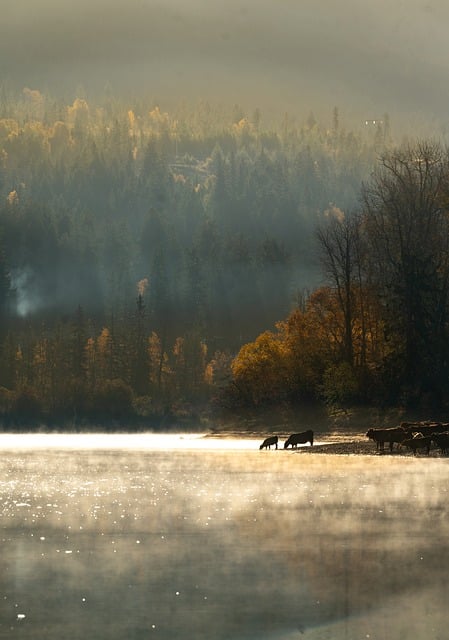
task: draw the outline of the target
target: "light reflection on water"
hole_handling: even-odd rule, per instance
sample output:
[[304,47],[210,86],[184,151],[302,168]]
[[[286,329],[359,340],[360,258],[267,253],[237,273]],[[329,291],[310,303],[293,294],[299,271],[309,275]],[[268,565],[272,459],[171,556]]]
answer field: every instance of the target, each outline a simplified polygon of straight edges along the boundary
[[146,441],[139,452],[137,436],[94,436],[58,436],[41,437],[33,447],[27,437],[5,446],[5,436],[1,436],[0,483],[1,515],[0,546],[0,637],[39,640],[79,639],[139,640],[145,638],[196,640],[298,639],[441,639],[445,637],[449,555],[447,494],[449,469],[446,459],[290,455],[283,451],[259,452],[253,439],[221,449],[215,439],[185,436]]
[[156,433],[110,434],[106,435],[97,433],[79,434],[63,434],[31,433],[22,435],[12,434],[0,434],[0,450],[17,448],[24,449],[73,449],[71,448],[92,450],[103,449],[136,450],[140,451],[145,450],[204,449],[245,449],[254,448],[256,440],[252,438],[230,438],[210,437],[205,434],[189,433],[172,434]]
[[[106,438],[104,434],[95,433],[81,434],[63,434],[31,433],[29,434],[0,434],[0,450],[22,449],[83,449],[94,450],[103,449],[136,450],[140,451],[151,450],[185,450],[189,449],[222,450],[249,450],[258,449],[264,438],[243,436],[235,437],[211,436],[210,434],[192,433],[169,434],[159,433],[108,434]],[[314,443],[321,444],[328,442],[329,438],[323,439],[317,438]],[[283,438],[279,439],[279,447],[283,448]],[[334,436],[330,441],[335,441],[342,436]],[[307,444],[298,446],[311,446]],[[350,439],[354,439],[353,435]]]

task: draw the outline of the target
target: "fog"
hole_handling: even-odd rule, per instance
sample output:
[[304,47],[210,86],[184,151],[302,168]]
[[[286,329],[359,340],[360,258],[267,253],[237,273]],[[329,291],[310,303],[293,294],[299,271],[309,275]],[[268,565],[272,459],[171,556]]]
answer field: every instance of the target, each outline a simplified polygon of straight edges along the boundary
[[[445,637],[448,547],[447,502],[448,465],[444,459],[332,456],[307,456],[285,450],[260,452],[257,448],[241,450],[228,440],[222,449],[191,450],[189,438],[186,448],[150,446],[149,436],[141,452],[133,447],[121,451],[108,435],[91,451],[82,444],[85,437],[70,437],[66,444],[49,450],[2,442],[0,497],[2,506],[1,544],[0,639],[13,637],[53,640],[64,637],[194,639],[234,640],[311,638],[397,640],[410,637],[429,640]],[[180,435],[171,439],[180,444]]]
[[403,0],[393,3],[383,0],[373,3],[296,0],[232,0],[222,3],[199,0],[164,0],[104,0],[71,2],[58,0],[17,0],[3,5],[0,26],[0,73],[15,87],[29,86],[52,92],[73,92],[80,84],[90,93],[101,93],[105,91],[152,95],[162,100],[199,99],[224,100],[281,111],[305,109],[329,113],[335,104],[353,118],[378,118],[388,111],[398,122],[434,119],[445,121],[449,87],[447,27],[449,8],[443,0]]

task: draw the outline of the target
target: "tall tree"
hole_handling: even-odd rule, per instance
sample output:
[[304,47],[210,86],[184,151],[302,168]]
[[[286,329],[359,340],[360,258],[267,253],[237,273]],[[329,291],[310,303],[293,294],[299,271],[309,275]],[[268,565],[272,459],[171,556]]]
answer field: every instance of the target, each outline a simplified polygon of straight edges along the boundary
[[321,263],[325,274],[334,287],[344,320],[344,350],[343,357],[349,365],[354,366],[354,356],[353,333],[356,314],[355,303],[356,305],[355,288],[359,284],[360,264],[360,245],[359,220],[355,217],[347,216],[340,210],[334,207],[326,212],[325,220],[317,227],[317,237],[319,245]]
[[428,391],[439,393],[447,383],[449,362],[448,341],[449,245],[449,157],[448,150],[435,143],[423,142],[394,151],[383,156],[369,183],[364,186],[362,193],[364,212],[364,231],[366,235],[372,281],[380,293],[385,312],[387,336],[394,349],[396,360],[396,374],[413,396]]

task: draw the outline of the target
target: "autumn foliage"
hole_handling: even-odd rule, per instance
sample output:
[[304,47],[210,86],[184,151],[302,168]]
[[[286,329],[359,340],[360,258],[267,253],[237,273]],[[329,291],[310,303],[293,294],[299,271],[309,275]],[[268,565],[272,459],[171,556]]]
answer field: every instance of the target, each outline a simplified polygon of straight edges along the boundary
[[448,163],[446,150],[429,143],[395,150],[387,117],[365,131],[345,129],[335,109],[332,124],[287,115],[267,123],[259,109],[249,114],[237,104],[231,110],[202,102],[196,106],[178,105],[169,110],[150,101],[120,103],[107,96],[101,104],[79,95],[64,104],[28,87],[18,98],[3,94],[0,103],[0,410],[1,422],[30,420],[78,425],[104,421],[128,423],[169,415],[194,415],[196,408],[319,401],[331,404],[420,402],[425,398],[444,404],[449,399],[449,284]]
[[264,333],[253,343],[242,348],[233,365],[236,387],[242,398],[250,398],[253,403],[264,401],[278,402],[286,396],[296,401],[309,397],[320,398],[330,404],[350,404],[356,402],[439,408],[449,403],[449,251],[449,152],[434,143],[422,142],[386,153],[381,159],[369,183],[363,185],[361,210],[347,216],[335,206],[325,211],[316,232],[323,270],[329,284],[314,291],[302,307],[292,312],[285,321],[277,325],[277,334]]
[[[241,397],[249,399],[255,404],[262,402],[298,401],[315,399],[336,402],[354,401],[362,398],[367,391],[362,385],[362,378],[374,373],[379,363],[371,344],[373,338],[371,334],[364,339],[370,345],[368,357],[364,354],[362,366],[362,342],[360,338],[361,318],[355,318],[353,329],[355,352],[354,368],[344,361],[344,346],[345,328],[336,293],[329,287],[323,287],[313,292],[306,300],[303,308],[294,310],[285,321],[278,323],[276,332],[265,332],[253,342],[243,347],[232,364],[232,369],[236,386]],[[378,344],[377,350],[383,351]]]

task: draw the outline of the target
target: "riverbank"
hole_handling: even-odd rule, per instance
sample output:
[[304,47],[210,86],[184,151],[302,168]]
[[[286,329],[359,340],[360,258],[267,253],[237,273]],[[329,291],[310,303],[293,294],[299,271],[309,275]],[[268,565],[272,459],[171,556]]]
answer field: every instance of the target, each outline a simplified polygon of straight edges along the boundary
[[[375,456],[384,455],[388,456],[391,455],[395,456],[400,455],[401,457],[408,456],[413,457],[413,452],[406,448],[399,449],[395,446],[392,454],[390,454],[388,443],[385,446],[384,452],[377,452],[375,442],[367,439],[367,441],[357,440],[324,444],[317,444],[312,447],[306,446],[299,447],[296,451],[302,454],[354,455]],[[442,455],[439,449],[434,448],[429,452],[429,457],[447,457]],[[418,457],[428,457],[425,453],[419,453]]]
[[371,441],[352,440],[354,441],[341,442],[324,444],[315,444],[313,447],[307,446],[300,447],[296,450],[301,453],[318,454],[322,453],[326,454],[345,455],[377,455],[375,444]]

